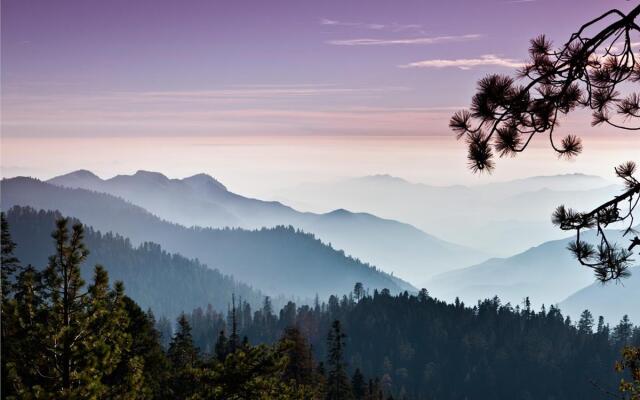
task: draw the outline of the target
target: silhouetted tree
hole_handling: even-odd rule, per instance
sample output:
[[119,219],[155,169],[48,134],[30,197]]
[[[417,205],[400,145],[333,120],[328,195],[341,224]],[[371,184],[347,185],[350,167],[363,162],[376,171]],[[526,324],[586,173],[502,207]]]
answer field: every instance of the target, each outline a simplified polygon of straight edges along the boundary
[[[636,6],[626,14],[618,10],[611,10],[581,26],[561,48],[554,50],[550,41],[543,34],[530,42],[530,61],[519,73],[520,82],[506,75],[491,75],[480,80],[470,110],[457,112],[450,121],[450,127],[467,142],[469,165],[474,172],[494,169],[494,156],[513,156],[525,150],[535,135],[548,135],[552,147],[560,156],[573,157],[582,151],[581,139],[574,135],[565,136],[558,145],[555,139],[556,130],[562,117],[579,108],[592,110],[592,126],[604,124],[627,130],[638,130],[637,122],[640,117],[640,97],[632,83],[640,81],[640,61],[634,51],[634,41],[640,32],[636,20],[640,14],[640,6]],[[577,234],[571,249],[581,264],[593,269],[598,279],[604,281],[624,277],[631,262],[631,253],[634,247],[640,244],[640,238],[634,237],[628,247],[621,247],[606,239],[605,227],[617,222],[631,221],[625,235],[631,233],[632,214],[640,195],[640,183],[634,176],[637,168],[632,161],[615,168],[616,175],[626,184],[626,192],[588,212],[578,212],[560,205],[552,220],[564,230],[575,230]],[[595,246],[580,240],[581,230],[596,228],[601,239],[599,245]]]
[[364,377],[361,372],[360,369],[356,369],[352,377],[351,384],[353,395],[354,400],[364,400],[366,394],[367,386],[365,382]]
[[327,338],[328,353],[327,362],[328,368],[326,400],[346,400],[351,398],[351,390],[345,364],[344,357],[345,340],[346,336],[342,331],[341,325],[339,320],[335,320],[332,325]]
[[578,328],[579,332],[584,333],[593,333],[594,320],[593,317],[592,313],[588,310],[584,310],[581,315],[580,319],[578,323]]

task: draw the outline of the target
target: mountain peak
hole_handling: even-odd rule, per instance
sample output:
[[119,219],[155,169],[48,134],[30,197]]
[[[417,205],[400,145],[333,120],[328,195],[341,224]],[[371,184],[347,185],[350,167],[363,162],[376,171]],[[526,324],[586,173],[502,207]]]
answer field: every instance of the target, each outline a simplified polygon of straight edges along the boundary
[[52,178],[52,179],[65,178],[73,178],[90,179],[101,180],[101,178],[97,176],[97,175],[90,171],[85,169],[80,169],[75,171]]
[[327,216],[351,216],[355,214],[343,208],[338,208],[340,209],[336,209],[325,214]]
[[191,185],[205,186],[210,187],[214,187],[219,190],[227,191],[227,188],[220,182],[211,176],[204,173],[200,173],[183,179],[181,180]]
[[60,186],[79,187],[91,187],[98,183],[103,182],[103,180],[92,172],[88,170],[84,169],[80,169],[66,174],[54,177],[47,181],[49,183]]
[[131,176],[139,178],[149,179],[157,181],[164,181],[168,180],[168,176],[167,178],[164,174],[158,172],[142,170],[139,170],[134,174]]

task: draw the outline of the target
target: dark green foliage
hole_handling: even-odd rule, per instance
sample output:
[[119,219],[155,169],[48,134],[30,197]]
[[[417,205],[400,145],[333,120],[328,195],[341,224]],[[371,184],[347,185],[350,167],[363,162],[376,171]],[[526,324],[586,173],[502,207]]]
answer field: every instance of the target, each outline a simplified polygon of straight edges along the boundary
[[[116,283],[115,288],[110,290],[106,270],[96,265],[92,285],[86,288],[80,274],[80,266],[85,260],[88,252],[84,244],[84,234],[82,225],[76,224],[69,230],[69,220],[61,219],[56,222],[56,229],[52,235],[55,245],[55,252],[49,259],[48,265],[41,273],[30,267],[24,269],[17,278],[14,296],[2,304],[3,323],[8,331],[8,338],[11,349],[2,355],[3,365],[3,396],[20,398],[81,398],[116,397],[128,393],[143,393],[145,387],[141,374],[142,358],[131,352],[131,336],[127,331],[129,320],[124,304],[124,290],[121,284]],[[111,379],[117,371],[121,379]],[[130,394],[128,398],[142,398]]]
[[0,215],[1,234],[0,241],[1,249],[0,254],[1,276],[1,290],[2,298],[4,298],[10,293],[14,280],[19,268],[19,259],[14,255],[16,244],[13,240],[9,232],[8,223],[4,211]]
[[307,341],[298,329],[294,327],[290,327],[285,329],[284,333],[279,342],[279,350],[284,353],[288,361],[283,373],[283,377],[285,381],[293,381],[298,384],[303,385],[309,385],[313,384],[315,378],[314,373],[314,363],[310,348]]
[[364,400],[367,393],[367,387],[365,383],[364,377],[361,372],[359,368],[354,371],[354,373],[351,380],[351,384],[353,395],[354,400]]
[[328,350],[327,363],[328,370],[327,379],[327,387],[326,400],[346,400],[351,398],[351,390],[347,373],[346,365],[344,360],[345,344],[346,335],[342,331],[341,325],[339,320],[335,320],[332,325],[327,338],[327,352]]
[[[292,330],[274,346],[261,345],[251,346],[246,338],[238,341],[239,321],[246,321],[250,310],[241,300],[238,315],[233,295],[230,325],[233,340],[227,341],[222,332],[216,359],[201,355],[194,345],[189,320],[182,314],[165,356],[161,343],[161,335],[155,328],[156,322],[152,312],[144,313],[136,303],[125,295],[122,283],[117,281],[111,289],[107,271],[101,266],[95,267],[91,285],[87,287],[81,277],[81,264],[87,259],[83,226],[77,223],[69,230],[69,219],[59,219],[52,237],[56,245],[47,267],[41,272],[31,267],[22,269],[16,262],[14,291],[2,301],[3,344],[2,365],[2,399],[53,399],[237,399],[319,399],[323,390],[324,380],[314,375],[310,348],[299,332]],[[12,248],[7,246],[6,259],[13,257]],[[11,241],[5,224],[3,237]],[[206,315],[215,316],[215,312],[209,307]],[[197,321],[198,312],[190,317]],[[171,329],[164,326],[165,335]]]
[[184,314],[179,317],[177,330],[169,345],[167,355],[171,365],[171,394],[177,398],[186,398],[194,393],[195,387],[197,382],[195,372],[199,362],[198,356],[199,350],[194,346],[191,334],[191,328],[185,315]]
[[[592,383],[606,390],[615,391],[619,382],[612,365],[619,358],[622,344],[640,344],[640,330],[624,320],[611,329],[601,317],[593,330],[593,318],[586,313],[575,326],[554,306],[533,310],[527,300],[522,308],[501,304],[498,298],[483,301],[472,307],[460,303],[448,304],[430,297],[426,290],[412,296],[406,293],[393,297],[386,291],[374,292],[372,296],[365,296],[357,302],[347,296],[342,299],[333,296],[328,302],[312,307],[305,305],[296,308],[293,318],[288,305],[280,313],[281,318],[265,318],[262,309],[255,313],[254,318],[240,329],[240,335],[247,335],[253,342],[274,343],[284,334],[292,318],[296,327],[311,344],[317,360],[332,354],[326,333],[332,330],[332,342],[335,350],[337,333],[331,327],[337,318],[340,322],[340,330],[348,333],[342,348],[354,396],[361,392],[353,385],[356,368],[365,376],[380,378],[367,383],[366,398],[385,399],[390,394],[399,399],[457,399],[462,398],[485,399],[600,399],[602,394]],[[332,361],[315,366],[316,376],[326,376],[328,391],[331,386],[331,376],[336,361]],[[194,332],[194,337],[218,334],[202,324],[206,333]]]

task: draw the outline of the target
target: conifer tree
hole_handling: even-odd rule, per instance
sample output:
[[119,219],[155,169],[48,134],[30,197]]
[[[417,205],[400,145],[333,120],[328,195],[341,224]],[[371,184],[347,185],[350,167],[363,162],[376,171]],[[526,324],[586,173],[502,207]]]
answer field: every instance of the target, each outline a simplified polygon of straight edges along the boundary
[[327,362],[328,368],[327,387],[326,400],[344,400],[351,399],[351,390],[344,360],[345,340],[346,336],[342,331],[341,325],[339,320],[335,320],[332,325],[327,338],[328,354]]
[[168,356],[174,368],[181,369],[195,366],[197,360],[198,350],[194,345],[191,333],[191,327],[184,313],[178,319],[178,328],[168,348]]
[[187,398],[197,392],[197,381],[199,373],[197,369],[198,353],[198,349],[194,346],[191,331],[191,327],[184,313],[178,319],[178,325],[177,330],[169,345],[167,353],[168,358],[171,364],[172,370],[171,388],[172,394],[175,398]]
[[283,355],[287,357],[287,364],[283,373],[284,382],[292,381],[301,385],[308,385],[312,384],[313,378],[313,361],[309,350],[309,346],[306,340],[297,328],[293,327],[288,327],[285,331],[279,343],[279,350]]
[[593,333],[593,331],[594,321],[592,313],[588,310],[584,310],[581,315],[580,319],[578,323],[578,329],[580,333]]
[[354,400],[364,400],[366,395],[367,387],[363,376],[359,368],[355,370],[355,371],[352,377],[351,383],[353,394]]
[[215,355],[218,361],[223,362],[228,354],[228,341],[225,334],[224,330],[220,330],[215,346]]
[[13,330],[12,351],[2,355],[10,359],[9,366],[10,381],[17,397],[93,398],[106,397],[116,398],[136,388],[143,380],[133,365],[121,374],[123,379],[108,384],[110,374],[114,372],[130,345],[130,336],[127,332],[128,318],[123,306],[124,287],[116,283],[116,290],[110,290],[107,272],[97,265],[92,285],[87,290],[80,275],[80,266],[88,254],[83,241],[84,233],[82,225],[76,224],[69,231],[67,218],[56,221],[56,229],[52,235],[55,245],[55,254],[50,257],[48,265],[41,275],[32,266],[25,269],[17,276],[10,325]]
[[15,276],[19,271],[19,260],[14,256],[14,252],[16,245],[13,241],[9,232],[9,227],[4,212],[0,212],[0,241],[1,249],[0,253],[1,285],[1,294],[3,300],[10,293]]

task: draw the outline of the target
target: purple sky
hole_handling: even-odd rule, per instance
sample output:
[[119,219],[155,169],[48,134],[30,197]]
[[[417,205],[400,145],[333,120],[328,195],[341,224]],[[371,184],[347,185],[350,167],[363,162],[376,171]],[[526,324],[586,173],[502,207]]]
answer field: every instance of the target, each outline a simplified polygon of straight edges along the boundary
[[613,5],[625,10],[632,6],[628,1],[469,0],[435,1],[329,0],[317,1],[109,0],[2,0],[2,125],[4,137],[82,137],[272,135],[448,135],[446,124],[452,111],[468,104],[477,79],[491,72],[512,72],[525,57],[529,39],[543,32],[561,42],[579,25]]

